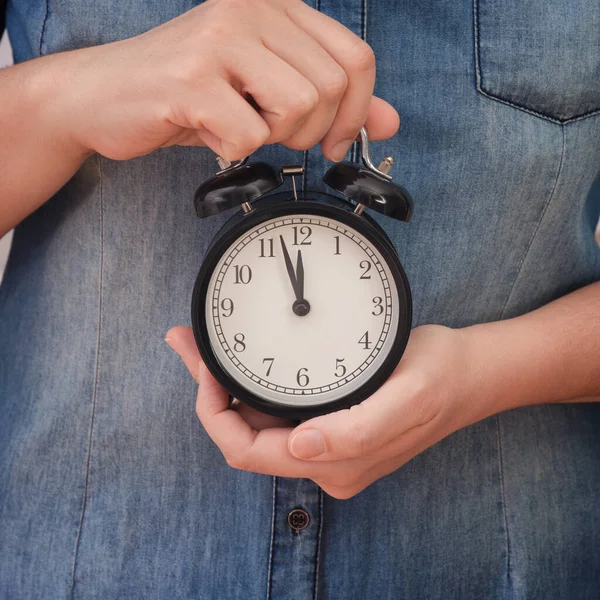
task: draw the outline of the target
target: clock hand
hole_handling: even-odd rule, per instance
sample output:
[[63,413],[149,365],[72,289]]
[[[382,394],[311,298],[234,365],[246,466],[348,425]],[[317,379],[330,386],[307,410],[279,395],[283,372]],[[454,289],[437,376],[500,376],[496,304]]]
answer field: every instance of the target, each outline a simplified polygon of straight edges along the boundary
[[297,282],[290,256],[287,249],[285,242],[282,235],[280,235],[280,239],[286,267],[289,278],[295,295],[297,300],[301,300],[301,298],[298,294]]
[[297,289],[296,295],[298,301],[305,301],[304,296],[304,270],[301,252],[302,251],[298,250],[296,271]]
[[304,316],[308,314],[310,310],[310,304],[303,298],[304,288],[304,269],[300,249],[298,252],[297,269],[297,273],[295,273],[285,242],[282,235],[280,235],[281,244],[287,271],[296,299],[292,306],[293,313],[299,316]]

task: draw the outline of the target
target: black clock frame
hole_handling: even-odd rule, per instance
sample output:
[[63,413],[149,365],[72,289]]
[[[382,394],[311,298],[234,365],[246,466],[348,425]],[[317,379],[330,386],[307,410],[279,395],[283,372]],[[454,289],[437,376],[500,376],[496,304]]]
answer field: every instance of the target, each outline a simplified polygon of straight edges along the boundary
[[[382,228],[365,213],[358,215],[354,213],[355,205],[332,195],[316,192],[307,192],[308,199],[296,200],[287,193],[274,194],[252,203],[253,210],[247,213],[237,212],[220,230],[209,247],[195,282],[192,297],[192,325],[195,339],[202,358],[215,379],[234,397],[264,413],[296,420],[303,420],[352,406],[359,403],[371,395],[385,383],[399,363],[409,339],[412,320],[412,298],[408,280],[393,244]],[[321,404],[302,407],[283,404],[262,398],[249,391],[232,378],[222,366],[213,350],[209,337],[206,319],[206,304],[208,287],[212,274],[223,254],[241,237],[249,230],[265,221],[297,214],[305,214],[325,217],[336,220],[356,230],[376,247],[389,267],[398,291],[400,315],[392,348],[382,364],[369,380],[347,396]]]

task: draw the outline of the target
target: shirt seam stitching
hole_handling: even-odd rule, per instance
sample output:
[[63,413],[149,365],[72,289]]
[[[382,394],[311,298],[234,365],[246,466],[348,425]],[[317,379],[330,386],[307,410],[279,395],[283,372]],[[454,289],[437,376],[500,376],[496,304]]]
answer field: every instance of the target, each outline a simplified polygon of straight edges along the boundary
[[500,481],[501,498],[505,537],[506,559],[506,584],[508,589],[510,579],[511,559],[510,554],[511,550],[510,539],[508,528],[508,523],[504,474],[504,469],[503,450],[501,438],[500,423],[500,415],[496,414],[496,425],[498,454],[498,465]]
[[313,595],[314,600],[318,600],[318,583],[319,579],[321,539],[323,527],[323,490],[318,486],[319,508],[319,525],[317,535],[315,562],[315,571]]
[[540,216],[522,258],[516,275],[513,281],[500,313],[500,319],[504,318],[505,314],[513,295],[514,290],[519,279],[524,265],[536,238],[540,227],[544,219],[548,209],[552,202],[561,176],[563,167],[566,147],[566,138],[564,126],[561,126],[562,132],[562,144],[561,155],[559,164],[553,187]]
[[40,34],[39,51],[40,58],[43,54],[43,50],[44,36],[47,22],[49,14],[49,0],[46,0],[45,5],[45,12],[43,20]]
[[560,119],[550,116],[496,95],[489,92],[482,86],[478,86],[477,91],[482,95],[488,98],[521,111],[537,117],[543,120],[551,122],[555,124],[562,125],[575,122],[589,118],[600,114],[600,109],[595,108],[590,111],[564,119]]
[[270,545],[267,580],[267,600],[271,600],[272,584],[274,549],[274,544],[276,520],[275,516],[276,514],[277,478],[275,475],[273,478],[273,491],[272,498],[273,496],[272,513],[272,525]]
[[104,231],[103,208],[103,177],[101,157],[96,155],[100,175],[99,190],[100,228],[100,256],[98,286],[98,320],[96,350],[96,357],[94,369],[94,375],[90,424],[88,438],[86,464],[83,496],[78,528],[75,544],[71,577],[71,588],[69,597],[72,599],[74,594],[76,571],[82,530],[87,506],[91,458],[96,405],[98,393],[100,360],[100,344],[102,329],[102,300],[104,257]]
[[306,194],[307,180],[308,156],[308,151],[304,149],[303,154],[303,163],[302,186],[302,194],[303,198]]

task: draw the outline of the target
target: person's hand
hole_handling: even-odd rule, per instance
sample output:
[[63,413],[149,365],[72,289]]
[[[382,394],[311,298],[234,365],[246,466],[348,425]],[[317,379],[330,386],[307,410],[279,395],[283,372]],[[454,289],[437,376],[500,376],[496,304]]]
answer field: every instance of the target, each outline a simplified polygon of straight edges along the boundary
[[308,478],[317,483],[325,492],[337,498],[349,498],[380,478],[396,470],[416,455],[449,434],[492,413],[479,394],[481,383],[475,366],[477,362],[463,331],[439,326],[423,326],[413,330],[404,356],[390,379],[372,396],[356,406],[311,419],[294,428],[293,422],[263,414],[241,403],[230,406],[228,393],[218,384],[201,361],[191,330],[185,327],[175,327],[167,333],[167,342],[181,357],[191,373],[199,382],[196,412],[207,432],[220,449],[230,466],[239,469],[286,477]]
[[293,149],[307,149],[320,142],[326,158],[341,161],[365,122],[372,140],[390,138],[399,128],[398,114],[389,104],[372,96],[375,77],[375,58],[369,46],[341,24],[304,4],[301,0],[210,0],[147,33],[122,41],[47,57],[46,80],[55,80],[53,98],[43,108],[48,119],[53,119],[83,148],[114,159],[128,159],[170,145],[206,145],[228,160],[240,159],[265,144],[280,142]]

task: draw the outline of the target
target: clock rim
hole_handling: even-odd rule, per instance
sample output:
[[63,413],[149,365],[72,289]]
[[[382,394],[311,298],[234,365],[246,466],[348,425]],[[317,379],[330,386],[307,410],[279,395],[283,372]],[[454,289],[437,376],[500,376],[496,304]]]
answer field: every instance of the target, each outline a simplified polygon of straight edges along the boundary
[[[294,420],[302,420],[329,413],[360,403],[371,395],[387,381],[400,361],[409,339],[412,322],[412,297],[408,279],[393,244],[381,227],[366,214],[356,215],[353,211],[355,205],[332,196],[335,204],[309,200],[291,200],[256,208],[250,212],[234,214],[235,223],[227,223],[217,234],[207,250],[193,288],[191,314],[193,333],[202,359],[213,376],[233,397],[258,410],[265,413]],[[296,214],[305,214],[335,219],[356,230],[375,246],[388,266],[397,288],[399,307],[404,306],[399,315],[397,330],[390,351],[380,366],[366,382],[348,395],[326,403],[302,407],[283,404],[262,398],[249,391],[230,376],[218,360],[210,342],[205,311],[208,287],[213,273],[224,253],[249,230],[266,221]],[[318,192],[319,197],[327,196]]]

